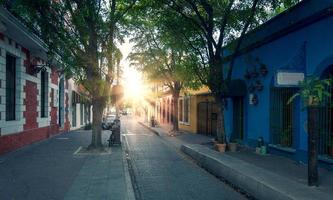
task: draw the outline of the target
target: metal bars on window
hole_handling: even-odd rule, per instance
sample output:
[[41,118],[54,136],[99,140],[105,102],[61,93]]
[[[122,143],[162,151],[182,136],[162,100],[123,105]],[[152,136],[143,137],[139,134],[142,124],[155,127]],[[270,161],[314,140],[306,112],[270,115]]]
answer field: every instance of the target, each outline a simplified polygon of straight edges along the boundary
[[12,56],[7,54],[6,57],[6,121],[8,121],[15,120],[16,116],[16,108],[15,110],[16,104],[16,58]]
[[293,145],[294,124],[293,120],[294,112],[294,102],[288,103],[289,99],[294,95],[297,89],[293,88],[278,88],[272,87],[270,97],[270,125],[271,143],[277,145],[284,147],[289,147],[290,149]]
[[47,111],[48,113],[48,73],[44,71],[41,71],[41,82],[40,105],[41,117],[46,117],[48,116]]
[[[319,121],[318,119],[319,125],[319,139],[318,148],[319,154],[324,155],[332,154],[329,149],[333,147],[333,97],[331,96],[326,98],[322,106],[320,107],[319,112]],[[331,86],[327,87],[327,91],[332,95],[333,93],[333,87]]]

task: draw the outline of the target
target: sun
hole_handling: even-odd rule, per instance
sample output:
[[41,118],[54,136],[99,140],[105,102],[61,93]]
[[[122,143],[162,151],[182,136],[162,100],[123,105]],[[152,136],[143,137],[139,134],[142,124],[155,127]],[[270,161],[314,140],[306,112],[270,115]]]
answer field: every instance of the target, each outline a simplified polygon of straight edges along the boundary
[[143,79],[142,74],[135,69],[130,67],[125,67],[123,75],[123,79],[122,83],[124,87],[124,95],[125,99],[132,100],[132,101],[137,100],[143,99],[144,98],[146,89],[145,86]]

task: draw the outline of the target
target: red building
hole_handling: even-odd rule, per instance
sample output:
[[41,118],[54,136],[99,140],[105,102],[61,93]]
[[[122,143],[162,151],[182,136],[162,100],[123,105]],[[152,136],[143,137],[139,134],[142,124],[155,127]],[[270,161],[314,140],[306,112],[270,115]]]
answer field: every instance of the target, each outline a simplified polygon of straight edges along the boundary
[[[79,128],[90,121],[90,117],[84,116],[91,113],[89,109],[78,101],[78,93],[74,91],[77,89],[72,80],[65,80],[59,70],[59,63],[55,62],[46,64],[48,47],[42,40],[32,33],[17,19],[5,9],[0,6],[0,154],[11,151],[34,142],[42,140],[59,133],[69,131],[73,127]],[[71,122],[75,119],[74,126]]]

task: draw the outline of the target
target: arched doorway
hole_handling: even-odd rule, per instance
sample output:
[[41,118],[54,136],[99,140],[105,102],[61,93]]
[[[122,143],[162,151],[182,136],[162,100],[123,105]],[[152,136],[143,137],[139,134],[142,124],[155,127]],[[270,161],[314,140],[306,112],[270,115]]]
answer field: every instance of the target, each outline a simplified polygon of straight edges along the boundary
[[[320,106],[319,111],[318,121],[319,123],[319,132],[318,151],[320,155],[321,155],[333,157],[333,151],[330,149],[333,149],[333,88],[332,86],[328,86],[327,88],[326,86],[326,91],[330,93],[331,95],[327,97],[324,101],[324,103]],[[320,78],[325,79],[333,77],[333,65],[330,65],[322,74]]]

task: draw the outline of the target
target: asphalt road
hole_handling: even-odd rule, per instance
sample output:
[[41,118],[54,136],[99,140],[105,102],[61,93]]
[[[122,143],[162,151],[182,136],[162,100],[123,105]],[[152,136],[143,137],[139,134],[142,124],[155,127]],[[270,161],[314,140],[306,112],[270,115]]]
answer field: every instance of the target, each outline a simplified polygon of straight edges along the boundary
[[163,200],[161,199],[176,200],[180,199],[189,200],[200,200],[219,199],[223,200],[230,199],[244,199],[244,197],[209,173],[199,167],[162,139],[140,125],[133,119],[123,117],[122,122],[128,143],[130,161],[132,166],[132,173],[135,178],[135,185],[137,185],[137,191],[136,193],[137,199],[150,200]]

